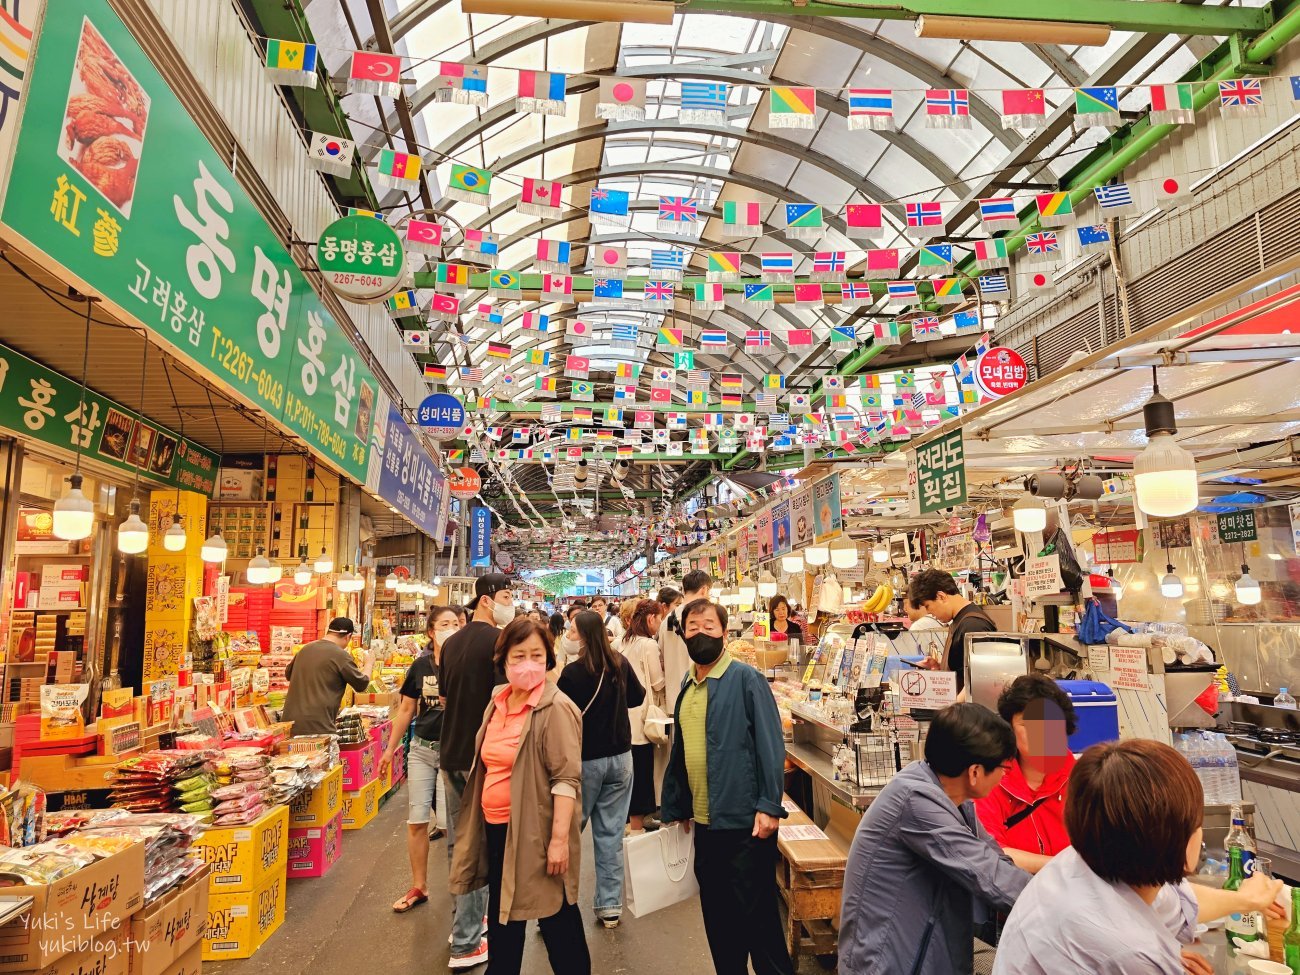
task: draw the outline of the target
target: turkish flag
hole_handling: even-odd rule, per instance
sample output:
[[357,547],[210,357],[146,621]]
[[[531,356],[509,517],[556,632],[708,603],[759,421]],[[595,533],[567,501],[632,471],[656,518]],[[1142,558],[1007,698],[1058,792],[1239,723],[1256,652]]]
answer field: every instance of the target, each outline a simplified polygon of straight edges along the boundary
[[650,402],[669,403],[672,401],[672,389],[656,387],[651,389],[650,394]]
[[435,222],[412,219],[406,224],[406,236],[408,243],[424,244],[432,246],[441,246],[443,234],[443,226]]
[[396,55],[368,52],[354,52],[352,56],[350,78],[354,79],[393,83],[399,82],[401,74],[401,57]]
[[454,316],[459,314],[460,306],[460,299],[456,297],[434,293],[431,300],[431,304],[430,308],[431,312],[450,315]]

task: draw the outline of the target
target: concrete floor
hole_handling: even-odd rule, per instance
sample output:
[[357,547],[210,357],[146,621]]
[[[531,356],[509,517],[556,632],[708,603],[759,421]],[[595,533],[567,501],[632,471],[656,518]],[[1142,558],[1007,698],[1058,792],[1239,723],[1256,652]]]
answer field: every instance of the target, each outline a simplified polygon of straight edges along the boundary
[[[205,975],[340,975],[377,970],[414,975],[432,975],[447,971],[450,899],[446,891],[446,843],[434,843],[430,857],[430,900],[405,915],[394,915],[390,905],[410,886],[404,836],[407,805],[404,788],[387,802],[376,819],[361,830],[344,832],[343,857],[324,878],[289,881],[285,922],[260,951],[248,960],[204,964]],[[697,901],[693,900],[639,919],[625,913],[621,927],[607,931],[593,922],[588,898],[595,885],[589,831],[584,836],[582,887],[589,945],[595,974],[708,975],[713,972]],[[551,971],[542,940],[530,932],[523,970],[533,975]],[[805,959],[799,970],[804,973],[823,972],[813,959]],[[481,975],[485,967],[470,970]]]

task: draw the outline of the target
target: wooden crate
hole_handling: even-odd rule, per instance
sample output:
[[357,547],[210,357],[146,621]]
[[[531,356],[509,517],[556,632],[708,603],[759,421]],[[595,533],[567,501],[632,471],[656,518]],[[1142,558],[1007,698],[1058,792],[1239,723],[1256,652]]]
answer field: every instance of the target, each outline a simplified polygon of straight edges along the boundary
[[[794,839],[778,834],[777,884],[786,907],[785,941],[797,968],[800,954],[830,955],[836,951],[838,922],[847,856],[847,846],[834,831],[824,832],[825,839]],[[790,814],[782,823],[783,827],[813,826],[812,821],[787,798],[785,802]]]

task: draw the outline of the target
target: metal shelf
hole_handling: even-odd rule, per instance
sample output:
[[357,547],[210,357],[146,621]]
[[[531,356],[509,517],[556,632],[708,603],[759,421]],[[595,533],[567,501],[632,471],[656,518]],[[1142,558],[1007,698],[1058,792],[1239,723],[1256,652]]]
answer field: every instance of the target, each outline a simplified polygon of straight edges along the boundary
[[787,742],[786,747],[787,755],[794,764],[810,775],[821,780],[834,796],[849,806],[864,810],[880,793],[879,789],[860,791],[851,791],[834,779],[834,770],[830,757],[820,750],[812,746],[797,742]]

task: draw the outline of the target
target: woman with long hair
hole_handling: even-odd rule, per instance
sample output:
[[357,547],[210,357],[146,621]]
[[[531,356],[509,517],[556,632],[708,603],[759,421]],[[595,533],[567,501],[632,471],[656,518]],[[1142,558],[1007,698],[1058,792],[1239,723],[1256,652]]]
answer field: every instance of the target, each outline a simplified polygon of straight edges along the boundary
[[631,729],[628,709],[641,706],[646,693],[627,659],[611,647],[602,617],[591,611],[579,612],[572,623],[581,647],[579,658],[566,666],[559,677],[558,687],[582,712],[582,827],[592,820],[596,871],[595,915],[609,929],[617,926],[621,917],[623,884],[622,841],[627,820],[632,787]]
[[797,640],[801,645],[805,643],[805,636],[802,627],[791,618],[792,613],[789,602],[785,596],[779,594],[772,597],[768,603],[768,611],[770,618],[770,627],[773,634],[780,633],[787,639]]
[[581,717],[577,707],[544,675],[556,662],[549,628],[525,617],[517,617],[500,632],[494,651],[494,666],[505,673],[507,684],[494,691],[475,743],[475,758],[462,801],[448,886],[452,894],[466,894],[487,885],[489,972],[516,975],[521,971],[527,921],[537,918],[553,971],[559,975],[590,975],[590,961],[578,900],[581,841],[574,805],[581,780]]
[[655,745],[645,736],[645,718],[650,703],[663,707],[665,679],[656,636],[667,610],[656,599],[642,599],[629,620],[627,632],[619,647],[638,680],[647,691],[647,699],[640,706],[629,709],[633,778],[628,820],[632,834],[643,832],[645,828],[645,817],[657,810],[655,775]]

